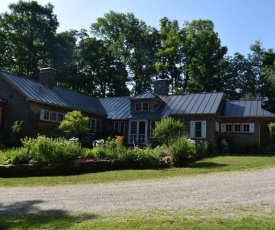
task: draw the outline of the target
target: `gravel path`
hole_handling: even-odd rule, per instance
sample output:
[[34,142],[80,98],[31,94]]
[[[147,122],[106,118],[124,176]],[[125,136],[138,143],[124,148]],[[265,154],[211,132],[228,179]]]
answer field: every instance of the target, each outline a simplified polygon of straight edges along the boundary
[[234,206],[260,206],[267,205],[270,207],[275,207],[275,168],[268,169],[238,172],[219,173],[161,180],[155,180],[113,183],[90,185],[61,186],[47,187],[22,187],[8,188],[0,187],[0,214],[22,214],[34,212],[89,212],[93,213],[100,212],[108,212],[130,210],[142,210],[158,208],[163,209],[174,209],[183,207],[190,209],[202,209],[215,208],[224,209]]

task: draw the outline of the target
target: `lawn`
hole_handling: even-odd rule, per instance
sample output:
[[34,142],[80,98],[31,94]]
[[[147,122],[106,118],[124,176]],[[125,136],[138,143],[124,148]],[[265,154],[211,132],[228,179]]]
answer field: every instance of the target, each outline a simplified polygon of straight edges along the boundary
[[274,229],[275,217],[271,214],[267,216],[259,216],[227,217],[216,216],[210,217],[203,217],[196,214],[193,216],[188,216],[177,211],[173,214],[173,210],[168,211],[164,210],[150,210],[145,212],[136,211],[129,213],[93,214],[86,213],[70,214],[66,213],[50,214],[30,214],[23,216],[12,216],[0,217],[0,226],[4,229],[86,229],[110,230],[119,229],[197,229],[212,230],[219,229],[219,230],[226,229]]
[[[147,211],[136,210],[128,212],[102,213],[69,213],[65,212],[53,213],[39,213],[24,215],[0,216],[0,229],[111,229],[211,229],[273,229],[275,225],[274,206],[267,212],[259,212],[258,207],[246,207],[240,210],[245,214],[241,214],[239,207],[234,207],[229,210],[212,210],[203,208],[198,210],[191,209],[161,210],[145,210]],[[199,174],[244,170],[248,170],[266,168],[275,166],[275,156],[267,155],[225,155],[221,156],[215,156],[199,160],[184,168],[174,168],[154,170],[130,170],[93,173],[71,176],[38,177],[20,178],[0,178],[0,186],[35,186],[44,185],[51,186],[71,184],[82,184],[103,183],[134,180],[160,179],[174,177],[181,177]],[[262,204],[263,211],[268,204]],[[0,213],[1,215],[1,204],[0,206]]]
[[181,177],[198,174],[204,174],[209,173],[242,170],[261,169],[259,168],[271,167],[275,166],[275,156],[271,155],[225,155],[221,156],[215,156],[199,160],[188,165],[188,167],[151,170],[132,170],[110,171],[104,172],[83,174],[79,175],[61,176],[34,177],[20,178],[0,178],[0,186],[48,186],[78,184],[87,184],[100,183],[117,182],[135,180],[162,179],[172,177]]

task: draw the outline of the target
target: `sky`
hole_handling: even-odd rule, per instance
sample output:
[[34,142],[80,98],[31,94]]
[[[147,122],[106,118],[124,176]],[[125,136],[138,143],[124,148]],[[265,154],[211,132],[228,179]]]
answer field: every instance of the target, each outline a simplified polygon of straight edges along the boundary
[[[54,11],[60,24],[57,32],[66,31],[71,29],[76,30],[85,29],[89,31],[90,25],[96,22],[97,18],[102,17],[111,10],[120,13],[133,13],[137,19],[144,21],[147,25],[159,29],[159,23],[161,18],[166,17],[171,20],[177,20],[181,28],[185,20],[189,21],[201,19],[205,20],[208,19],[214,23],[214,30],[218,35],[221,41],[221,45],[227,47],[228,51],[227,55],[233,56],[237,52],[246,55],[251,52],[249,47],[257,41],[260,41],[264,49],[275,49],[275,0],[37,0],[37,2],[43,6],[50,2],[54,7]],[[0,0],[0,13],[9,12],[8,4],[12,3],[17,3],[17,0]]]

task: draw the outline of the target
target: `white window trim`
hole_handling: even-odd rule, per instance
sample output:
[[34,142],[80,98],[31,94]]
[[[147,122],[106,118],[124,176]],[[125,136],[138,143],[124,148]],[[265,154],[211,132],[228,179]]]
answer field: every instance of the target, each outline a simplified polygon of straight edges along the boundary
[[[51,113],[49,110],[41,109],[40,114],[40,120],[46,121],[50,121],[50,117]],[[45,119],[45,114],[46,112],[50,114],[49,115],[47,119]]]
[[[139,122],[145,122],[145,138],[144,136],[145,142],[143,143],[147,143],[148,131],[148,121],[146,120],[130,120],[129,122],[128,137],[128,144],[134,144],[132,143],[131,142],[131,127],[132,129],[131,123],[134,122],[138,122],[137,127],[137,131],[139,128]],[[139,134],[140,133],[137,133],[137,137]]]
[[[58,118],[58,113],[53,111],[51,111],[50,116],[50,121],[53,122],[57,122]],[[55,119],[52,119],[52,114],[55,114]]]
[[[221,132],[228,133],[242,133],[244,134],[253,133],[255,132],[255,128],[254,123],[222,123],[221,126]],[[232,132],[226,132],[226,124],[232,124],[232,128],[233,128]],[[241,131],[239,132],[235,131],[235,125],[240,125],[241,127]],[[249,125],[249,129],[248,133],[247,131],[244,131],[244,125]]]
[[[233,132],[236,133],[241,133],[242,131],[242,124],[240,123],[233,123]],[[235,131],[235,126],[238,125],[240,126],[240,131]]]
[[[206,138],[206,131],[207,127],[206,124],[207,124],[206,120],[201,120],[203,121],[190,121],[190,138],[200,139],[205,138]],[[201,133],[200,137],[196,137],[195,134],[195,130],[196,126],[194,125],[198,122],[201,122]]]
[[[61,123],[65,118],[65,113],[58,113],[58,122]],[[59,119],[59,115],[63,115],[63,120],[61,120]]]

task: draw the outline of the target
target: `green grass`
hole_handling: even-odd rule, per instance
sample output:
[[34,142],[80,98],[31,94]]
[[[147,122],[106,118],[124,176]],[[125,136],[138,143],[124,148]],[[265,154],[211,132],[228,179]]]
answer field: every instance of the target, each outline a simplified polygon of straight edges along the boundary
[[275,219],[274,215],[262,216],[227,217],[221,217],[215,216],[206,218],[197,216],[186,216],[179,213],[174,214],[169,212],[165,215],[160,211],[155,211],[154,215],[149,211],[142,214],[138,212],[134,212],[123,215],[115,216],[111,214],[110,215],[92,214],[85,213],[81,214],[70,214],[66,213],[50,214],[32,214],[0,217],[0,226],[4,229],[85,229],[96,229],[100,230],[106,229],[110,230],[119,229],[197,229],[211,230],[220,229],[274,229]]
[[267,155],[255,155],[251,156],[247,155],[243,155],[239,156],[235,155],[229,155],[225,156],[217,156],[203,159],[193,163],[184,168],[176,168],[152,170],[133,170],[111,171],[96,173],[91,173],[79,175],[38,177],[14,178],[0,178],[0,186],[53,186],[58,185],[89,184],[98,183],[117,182],[135,180],[162,179],[173,177],[182,177],[191,175],[230,171],[245,170],[265,168],[275,166],[275,156]]

